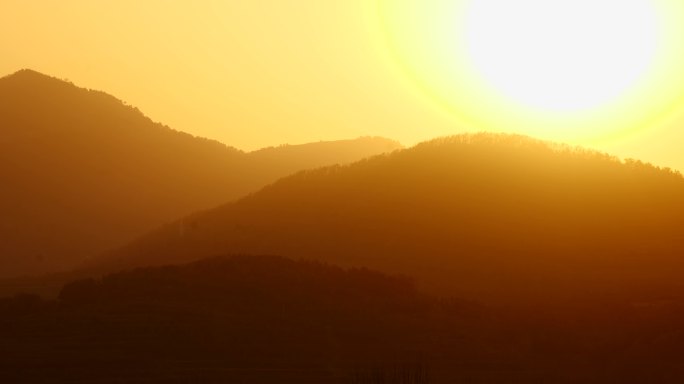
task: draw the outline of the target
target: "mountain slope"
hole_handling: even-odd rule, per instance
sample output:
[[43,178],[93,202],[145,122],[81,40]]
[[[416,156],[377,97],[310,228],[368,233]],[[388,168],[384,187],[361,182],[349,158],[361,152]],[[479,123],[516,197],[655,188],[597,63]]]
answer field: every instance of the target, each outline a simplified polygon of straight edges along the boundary
[[0,79],[0,240],[0,277],[49,272],[69,267],[89,256],[122,244],[164,223],[198,210],[210,208],[237,198],[298,170],[351,161],[397,148],[397,144],[388,140],[371,138],[268,149],[254,153],[245,153],[217,142],[176,131],[152,121],[136,109],[105,93],[79,88],[69,83],[28,70],[24,70]]
[[366,267],[418,277],[418,283],[434,291],[476,300],[580,300],[587,297],[619,297],[633,301],[659,299],[683,293],[679,276],[684,270],[684,180],[679,174],[634,161],[622,162],[600,153],[551,145],[523,137],[479,134],[453,137],[425,143],[413,148],[343,166],[298,173],[234,203],[191,216],[148,235],[90,265],[91,271],[107,271],[136,266],[186,261],[221,253],[273,254],[320,259],[330,262]]

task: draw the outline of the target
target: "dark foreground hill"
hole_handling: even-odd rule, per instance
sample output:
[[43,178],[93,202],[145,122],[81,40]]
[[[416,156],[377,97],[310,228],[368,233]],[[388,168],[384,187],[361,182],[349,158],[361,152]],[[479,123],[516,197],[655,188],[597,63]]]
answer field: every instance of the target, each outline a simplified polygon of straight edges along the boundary
[[582,311],[559,313],[516,311],[487,308],[456,300],[442,300],[417,292],[408,280],[363,269],[347,270],[319,263],[261,256],[243,256],[203,260],[188,265],[147,268],[110,275],[98,280],[81,280],[66,285],[56,301],[44,301],[32,295],[0,300],[0,381],[11,383],[133,383],[312,383],[385,384],[495,383],[672,383],[684,380],[684,369],[680,363],[684,342],[679,326],[684,319],[682,303],[670,303],[659,307],[611,306],[584,306]]
[[408,274],[432,291],[471,299],[516,302],[582,300],[586,298],[623,299],[636,303],[671,299],[684,293],[681,277],[684,270],[684,180],[678,173],[633,161],[621,162],[604,154],[552,145],[516,135],[464,135],[432,141],[404,150],[368,159],[354,164],[298,173],[236,202],[205,212],[195,214],[146,236],[92,264],[92,271],[110,271],[130,267],[181,262],[223,253],[274,254],[318,259],[349,266],[365,266],[386,272]]
[[87,257],[121,245],[154,228],[200,209],[208,209],[235,199],[298,170],[353,161],[397,148],[397,144],[384,139],[374,138],[271,148],[251,153],[245,153],[217,142],[189,135],[153,122],[136,109],[105,93],[79,88],[69,83],[27,70],[0,79],[0,246],[0,278],[53,271],[70,267]]

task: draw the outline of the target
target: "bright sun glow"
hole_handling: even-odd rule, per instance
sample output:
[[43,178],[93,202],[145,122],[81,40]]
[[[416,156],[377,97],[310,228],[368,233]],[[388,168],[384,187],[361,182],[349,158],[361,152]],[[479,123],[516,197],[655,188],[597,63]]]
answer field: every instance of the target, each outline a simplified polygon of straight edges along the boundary
[[421,90],[434,104],[453,116],[458,126],[481,130],[517,132],[542,138],[586,145],[619,139],[654,127],[683,106],[684,94],[684,0],[403,0],[377,0],[379,24],[393,61],[410,86]]
[[476,0],[466,10],[466,37],[468,53],[475,67],[491,85],[512,99],[535,107],[563,111],[595,107],[619,97],[646,72],[654,57],[657,43],[657,24],[654,5],[650,0],[629,1],[565,0],[556,1],[542,0]]

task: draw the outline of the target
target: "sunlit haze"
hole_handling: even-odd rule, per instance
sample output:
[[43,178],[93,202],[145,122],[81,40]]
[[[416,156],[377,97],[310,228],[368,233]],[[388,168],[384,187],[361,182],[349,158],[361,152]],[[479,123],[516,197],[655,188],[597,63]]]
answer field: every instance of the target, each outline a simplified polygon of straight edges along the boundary
[[650,69],[660,40],[656,10],[652,1],[623,1],[569,0],[564,1],[530,0],[516,1],[481,0],[471,2],[466,11],[466,39],[467,49],[476,70],[495,88],[514,101],[544,110],[552,110],[570,113],[593,108],[599,108],[629,92]]
[[684,383],[684,144],[684,0],[0,0],[0,383],[100,383],[393,384],[503,383],[663,384]]
[[100,3],[78,0],[32,2],[4,0],[0,17],[0,42],[3,52],[0,73],[9,74],[21,68],[31,68],[91,88],[106,91],[135,106],[155,120],[187,132],[216,139],[242,149],[255,149],[263,146],[375,135],[390,137],[408,145],[437,136],[472,131],[508,131],[593,147],[627,157],[636,157],[663,165],[684,168],[684,158],[679,152],[682,88],[684,4],[676,0],[576,1],[545,2],[412,0],[399,3],[385,0],[353,0],[341,2],[256,0],[252,1],[123,1]]
[[665,165],[675,165],[681,168],[684,162],[674,142],[683,140],[680,128],[684,79],[681,69],[684,64],[684,3],[672,0],[515,1],[497,0],[467,1],[444,1],[440,0],[399,2],[380,0],[379,12],[391,55],[400,68],[406,81],[449,114],[452,119],[469,128],[529,134],[541,138],[590,146],[628,157],[639,157]]

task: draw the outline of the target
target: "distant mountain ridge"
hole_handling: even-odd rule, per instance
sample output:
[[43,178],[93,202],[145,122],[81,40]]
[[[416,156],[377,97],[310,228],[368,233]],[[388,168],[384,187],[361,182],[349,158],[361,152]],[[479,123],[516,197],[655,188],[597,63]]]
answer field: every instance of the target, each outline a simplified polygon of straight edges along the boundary
[[214,207],[254,191],[284,176],[303,169],[353,161],[400,147],[398,143],[386,139],[371,138],[264,149],[253,153],[246,153],[213,140],[193,136],[154,122],[138,110],[103,92],[79,88],[69,83],[28,69],[0,79],[0,234],[0,278],[50,272],[71,267],[85,258],[122,244],[160,225],[195,211]]
[[684,270],[684,179],[676,172],[631,160],[623,162],[601,153],[550,144],[521,136],[478,134],[440,139],[349,165],[300,172],[236,202],[190,216],[143,237],[89,265],[92,271],[109,271],[148,265],[180,263],[221,253],[270,254],[310,258],[350,266],[360,266],[416,277],[420,285],[435,291],[474,300],[566,299],[579,300],[587,295],[598,297],[620,296],[628,300],[649,300],[665,295],[684,296],[684,287],[679,277]]

